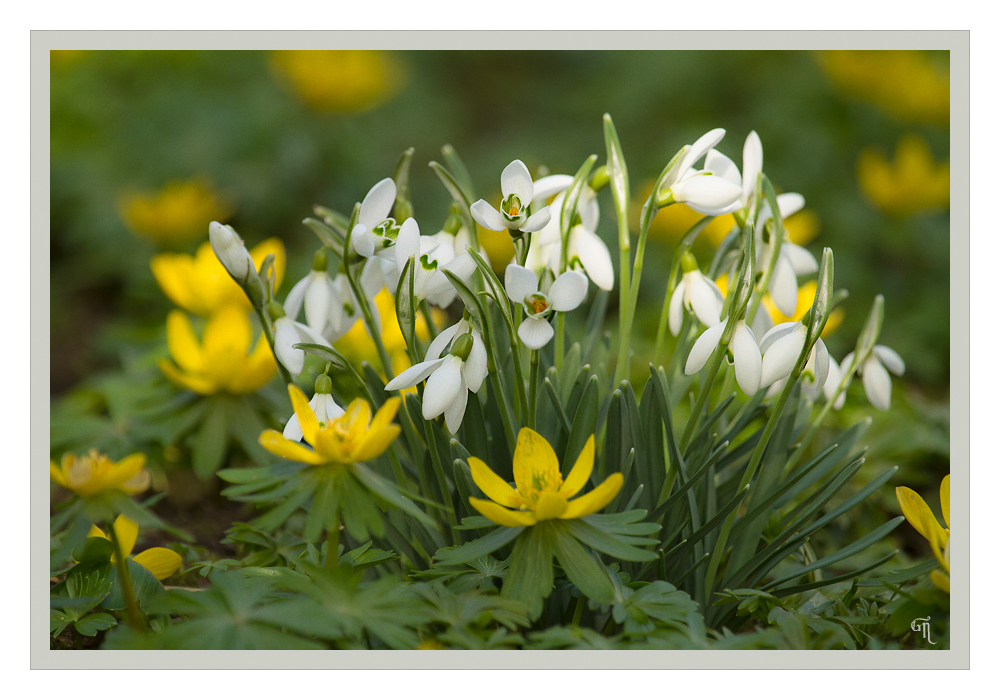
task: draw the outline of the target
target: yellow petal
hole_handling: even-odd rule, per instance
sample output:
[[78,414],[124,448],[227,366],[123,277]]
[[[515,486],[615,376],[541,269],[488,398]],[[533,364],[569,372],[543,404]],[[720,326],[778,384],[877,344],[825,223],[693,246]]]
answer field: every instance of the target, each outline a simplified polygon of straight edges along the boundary
[[917,493],[907,487],[901,486],[896,488],[896,495],[903,514],[907,520],[924,538],[933,543],[932,538],[937,538],[937,542],[945,539],[943,530],[925,502]]
[[212,314],[206,325],[202,343],[204,367],[204,375],[218,387],[227,386],[242,373],[252,338],[252,330],[245,308],[227,304]]
[[250,249],[249,251],[257,269],[259,270],[265,258],[269,253],[275,256],[274,262],[275,278],[275,290],[280,288],[283,278],[286,262],[285,248],[280,238],[269,238]]
[[200,372],[203,366],[202,350],[192,328],[189,318],[185,312],[178,310],[172,310],[168,315],[166,325],[168,347],[171,355],[179,367],[189,372]]
[[470,504],[481,514],[493,522],[508,527],[532,526],[538,522],[534,514],[529,511],[516,511],[505,508],[491,501],[469,497]]
[[521,504],[522,500],[516,491],[506,482],[494,472],[483,462],[477,458],[471,456],[468,461],[473,481],[482,490],[484,494],[494,501],[502,505],[516,508]]
[[260,435],[259,442],[265,449],[278,456],[291,461],[314,465],[322,464],[324,460],[316,453],[299,443],[295,443],[283,437],[280,432],[273,430],[265,430]]
[[362,462],[371,460],[385,452],[401,431],[400,425],[392,425],[375,432],[369,432],[351,457],[351,461],[358,462]]
[[401,400],[399,397],[390,397],[385,402],[376,413],[372,419],[369,429],[375,431],[389,425],[397,413]]
[[570,498],[580,491],[587,482],[593,470],[595,447],[595,439],[592,434],[588,439],[568,476],[559,490],[560,494],[566,498]]
[[186,374],[179,369],[167,359],[159,359],[157,364],[161,371],[170,381],[183,388],[200,394],[207,395],[215,393],[217,388],[211,381],[199,376]]
[[180,566],[182,562],[180,555],[169,549],[162,547],[154,547],[136,555],[133,560],[151,572],[158,580],[162,580],[173,574]]
[[940,490],[940,497],[941,507],[944,519],[948,528],[950,528],[950,474],[945,476],[941,483]]
[[230,382],[227,388],[231,393],[238,394],[254,393],[263,386],[273,377],[277,370],[276,364],[270,347],[262,333],[254,350],[246,361],[242,372]]
[[138,526],[135,522],[123,515],[119,515],[113,523],[113,528],[123,554],[126,558],[131,552],[134,547],[137,538],[138,530]]
[[163,253],[153,257],[150,264],[154,277],[164,293],[173,303],[188,311],[202,315],[200,305],[192,293],[189,281],[192,277],[194,272],[194,260],[189,256],[181,254]]
[[941,590],[950,594],[950,579],[949,575],[938,569],[936,569],[931,572],[930,576],[932,583]]
[[99,528],[95,525],[92,524],[87,536],[88,537],[98,537],[106,539],[109,539],[107,535]]
[[124,458],[115,465],[115,478],[125,481],[140,473],[144,468],[146,461],[146,456],[141,453],[135,453]]
[[67,487],[67,483],[64,475],[62,469],[50,460],[50,478],[62,487]]
[[538,488],[532,485],[532,476],[558,474],[558,460],[549,443],[539,434],[529,428],[522,428],[518,435],[516,448],[513,458],[513,473],[517,489],[522,494],[526,494]]
[[597,512],[605,507],[620,491],[624,482],[622,473],[614,473],[598,486],[586,494],[569,502],[568,507],[564,513],[559,517],[563,519],[569,519],[580,518]]
[[318,421],[313,410],[309,405],[304,393],[294,384],[289,384],[288,388],[292,406],[301,428],[306,442],[314,446],[318,443],[317,436],[320,428]]
[[539,521],[552,519],[560,517],[567,511],[568,505],[567,499],[563,496],[557,493],[551,492],[541,492],[538,496],[534,509],[535,516]]

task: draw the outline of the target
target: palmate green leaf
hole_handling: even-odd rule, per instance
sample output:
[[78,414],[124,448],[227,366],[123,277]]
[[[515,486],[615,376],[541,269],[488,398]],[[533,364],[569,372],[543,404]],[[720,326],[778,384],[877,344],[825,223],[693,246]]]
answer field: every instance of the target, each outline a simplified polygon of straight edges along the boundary
[[534,528],[544,527],[551,542],[552,549],[560,565],[570,580],[590,599],[600,604],[610,604],[614,597],[614,587],[604,566],[580,544],[569,530],[565,521],[545,521]]
[[630,561],[651,561],[657,558],[656,552],[640,549],[632,545],[651,545],[659,543],[655,538],[621,535],[603,530],[593,524],[582,519],[566,520],[564,524],[566,530],[575,538],[594,549],[621,560]]
[[529,617],[534,621],[541,613],[544,600],[552,591],[554,580],[552,567],[553,547],[552,536],[549,529],[545,527],[534,526],[526,529],[515,541],[508,571],[502,590],[505,597],[520,601],[526,605]]
[[605,636],[594,630],[584,627],[565,627],[556,625],[542,630],[530,632],[529,641],[523,649],[538,650],[610,650],[621,649],[619,636]]
[[466,563],[492,553],[512,541],[526,529],[522,527],[509,527],[499,526],[486,535],[463,545],[438,550],[434,555],[435,562],[442,566],[451,566]]
[[92,613],[75,622],[73,626],[81,635],[93,637],[100,631],[106,630],[117,624],[117,620],[112,616],[106,613]]
[[[136,601],[141,609],[145,612],[151,612],[158,596],[164,593],[163,586],[148,569],[130,559],[126,559],[126,563],[133,593]],[[110,571],[111,586],[109,594],[101,601],[101,606],[110,610],[122,610],[126,607],[117,568],[113,566]]]
[[50,608],[63,610],[73,620],[79,619],[106,598],[112,587],[111,564],[106,562],[95,562],[87,564],[78,564],[69,571],[65,580],[50,590]]
[[615,606],[615,619],[620,622],[624,622],[624,632],[626,636],[642,636],[657,627],[687,631],[689,615],[697,614],[698,605],[686,592],[678,590],[672,585],[664,581],[654,581],[632,591],[624,606],[624,611],[628,616],[624,619],[619,619],[618,605]]

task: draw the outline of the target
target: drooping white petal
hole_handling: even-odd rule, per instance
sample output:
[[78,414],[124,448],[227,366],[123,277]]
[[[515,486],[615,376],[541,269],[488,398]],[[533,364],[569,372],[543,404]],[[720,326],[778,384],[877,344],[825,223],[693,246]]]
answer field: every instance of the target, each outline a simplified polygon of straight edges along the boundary
[[715,215],[718,210],[730,207],[733,203],[738,202],[742,194],[741,187],[722,177],[711,175],[701,175],[688,178],[672,186],[671,191],[676,201],[685,203],[692,209],[704,214]]
[[581,226],[575,226],[570,233],[570,244],[567,249],[571,256],[576,254],[592,282],[602,290],[611,291],[614,286],[614,268],[608,247],[601,238],[590,230]]
[[814,273],[818,271],[818,264],[814,256],[805,248],[787,240],[782,245],[781,255],[787,257],[796,275],[806,275]]
[[835,392],[837,392],[843,377],[840,366],[835,362],[831,361],[829,364],[829,369],[826,381],[823,386],[823,392],[828,401],[833,399],[834,401],[833,409],[838,410],[842,407],[846,399],[846,392],[842,392],[834,399]]
[[440,361],[440,366],[428,377],[423,396],[422,414],[425,419],[430,420],[442,414],[452,402],[458,399],[459,392],[463,387],[462,369],[463,361],[455,355],[449,355]]
[[332,300],[330,296],[330,289],[324,280],[329,279],[325,271],[312,271],[309,276],[310,282],[305,294],[305,317],[310,328],[320,333],[325,329],[329,316],[329,311]]
[[802,324],[796,324],[799,328],[793,328],[791,332],[787,333],[773,341],[764,353],[762,361],[761,376],[761,386],[767,386],[778,380],[789,376],[801,351],[805,341],[806,329]]
[[548,296],[551,307],[557,311],[564,312],[574,310],[582,303],[586,296],[588,285],[588,277],[582,273],[574,270],[568,270],[559,276],[553,283],[549,290]]
[[480,199],[471,206],[470,210],[473,217],[478,224],[489,230],[498,231],[503,231],[507,230],[506,221],[501,213],[495,208],[483,199]]
[[777,202],[782,219],[785,219],[801,210],[805,205],[805,199],[801,194],[792,192],[776,195]]
[[362,224],[357,224],[351,233],[351,239],[352,245],[357,253],[363,257],[369,258],[373,256],[375,252],[375,236],[371,234],[366,226]]
[[705,163],[705,169],[712,172],[713,174],[724,178],[738,186],[742,187],[742,182],[740,172],[738,168],[732,160],[717,150],[711,149],[706,156]]
[[526,318],[521,323],[518,329],[518,335],[525,346],[533,350],[540,349],[550,341],[554,335],[554,331],[551,325],[546,320],[537,318]]
[[460,386],[455,399],[446,408],[444,412],[445,424],[450,433],[455,434],[460,427],[466,410],[468,399],[468,388],[466,383],[466,379],[462,376]]
[[511,195],[517,195],[523,207],[527,207],[533,199],[534,190],[530,173],[524,163],[519,160],[515,160],[505,167],[501,174],[501,190],[504,201]]
[[686,283],[687,297],[690,301],[692,310],[703,325],[712,326],[718,323],[722,307],[721,294],[714,282],[696,270],[684,275]]
[[672,335],[677,337],[683,320],[683,303],[685,290],[685,286],[682,281],[675,289],[669,302],[668,316],[669,328]]
[[421,238],[417,222],[411,216],[401,225],[394,248],[394,259],[397,269],[402,273],[408,258],[421,255]]
[[551,216],[550,208],[546,206],[530,215],[524,223],[520,226],[520,230],[524,232],[530,233],[538,231],[542,229],[550,222]]
[[515,263],[510,263],[505,270],[505,289],[510,300],[516,303],[523,303],[525,298],[538,290],[538,281],[535,272]]
[[862,371],[862,381],[866,395],[873,406],[882,411],[888,411],[891,403],[891,379],[889,373],[874,354],[865,361]]
[[473,336],[473,345],[468,358],[463,369],[464,377],[469,389],[476,394],[481,387],[488,373],[487,358],[487,352],[483,340],[478,332],[474,329],[470,332]]
[[441,331],[435,339],[430,344],[425,355],[425,361],[429,360],[438,359],[443,351],[456,335],[467,330],[468,322],[463,320]]
[[742,200],[744,204],[748,203],[751,194],[756,186],[757,180],[762,169],[763,154],[761,141],[756,131],[750,131],[744,144],[743,155],[743,176],[742,185],[743,191]]
[[902,376],[905,371],[905,365],[900,355],[890,348],[883,345],[875,345],[873,351],[878,357],[887,370],[898,376]]
[[339,288],[330,277],[324,273],[324,279],[322,280],[327,290],[327,294],[329,299],[329,305],[327,317],[328,322],[327,329],[323,331],[324,334],[331,329],[339,329],[343,324],[344,309],[342,301],[339,294]]
[[298,375],[303,370],[305,354],[303,350],[294,348],[293,345],[300,342],[299,335],[291,319],[286,316],[274,321],[274,349],[278,359],[285,368],[290,372],[293,377]]
[[823,340],[818,338],[811,352],[810,361],[813,365],[812,369],[815,377],[815,384],[818,386],[823,386],[828,378],[831,363],[828,351]]
[[313,408],[319,422],[328,422],[336,419],[340,417],[345,413],[345,409],[335,402],[331,394],[315,394],[310,404]]
[[389,382],[385,387],[385,391],[396,391],[414,386],[428,377],[445,361],[445,357],[426,361],[413,365],[405,370]]
[[770,386],[765,394],[765,399],[771,399],[777,397],[783,390],[787,382],[787,377],[778,380]]
[[760,387],[762,364],[762,358],[759,348],[751,331],[743,320],[737,322],[730,347],[733,353],[735,374],[737,382],[741,388],[748,396],[752,396]]
[[555,174],[540,178],[533,183],[533,197],[532,204],[540,203],[545,204],[548,199],[567,189],[573,182],[573,176],[566,174]]
[[392,178],[385,178],[377,183],[369,190],[361,204],[358,219],[359,223],[363,224],[370,230],[388,218],[396,197],[396,186]]
[[846,374],[852,362],[853,362],[855,353],[851,350],[843,359],[840,364],[840,370],[842,374]]
[[769,310],[763,306],[759,306],[751,324],[751,328],[755,336],[762,339],[775,324]]
[[592,232],[595,231],[599,222],[600,211],[595,192],[588,186],[584,186],[579,199],[577,210],[583,227]]
[[763,334],[759,342],[759,346],[762,352],[766,352],[772,343],[792,332],[797,330],[796,326],[803,325],[798,322],[790,321],[792,322],[785,322],[775,325]]
[[725,129],[719,128],[715,128],[705,133],[695,141],[685,154],[680,163],[677,171],[681,177],[703,156],[712,148],[718,144],[726,134]]
[[723,321],[709,328],[701,334],[692,347],[686,362],[684,372],[688,375],[698,372],[705,364],[718,345],[725,327],[725,322]]
[[779,255],[773,271],[769,286],[772,301],[781,313],[786,316],[792,316],[795,311],[798,299],[798,287],[795,272],[789,260],[783,255]]
[[282,433],[283,437],[294,442],[302,440],[304,436],[297,416],[294,412],[285,426]]
[[293,286],[286,298],[283,307],[286,315],[293,319],[297,318],[302,306],[307,287],[311,276],[307,275]]
[[[381,259],[367,261],[362,270],[360,281],[360,285],[363,292],[369,299],[373,298],[386,284],[385,278],[383,272],[384,267]],[[350,289],[350,285],[345,275],[339,274],[337,278],[342,290],[350,291],[350,297],[344,296],[345,301],[353,298],[353,293]]]

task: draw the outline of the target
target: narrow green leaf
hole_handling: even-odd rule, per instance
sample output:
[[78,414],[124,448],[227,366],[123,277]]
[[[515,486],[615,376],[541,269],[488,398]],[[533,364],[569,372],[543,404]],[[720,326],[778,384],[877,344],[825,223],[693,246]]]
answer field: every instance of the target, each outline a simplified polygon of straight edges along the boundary
[[[640,549],[634,546],[637,542],[628,543],[623,536],[616,536],[600,529],[591,524],[580,519],[564,521],[565,527],[572,536],[596,550],[625,561],[650,561],[657,558],[656,552]],[[630,537],[629,540],[641,540],[640,544],[656,544],[657,540],[653,538],[638,538]]]
[[192,449],[192,467],[197,477],[205,481],[211,477],[222,463],[228,447],[229,439],[228,425],[229,421],[229,398],[214,397],[207,400],[212,402],[203,420],[201,428],[195,437]]
[[353,464],[352,471],[359,481],[377,495],[406,513],[410,515],[429,528],[436,529],[436,523],[411,501],[398,491],[396,487],[362,464]]
[[614,600],[614,588],[604,569],[563,526],[549,528],[553,548],[556,558],[569,579],[589,598],[597,603],[608,604]]
[[499,526],[486,535],[470,542],[456,547],[438,550],[434,555],[435,562],[442,566],[451,566],[466,563],[492,553],[515,539],[524,529],[523,527],[509,527]]

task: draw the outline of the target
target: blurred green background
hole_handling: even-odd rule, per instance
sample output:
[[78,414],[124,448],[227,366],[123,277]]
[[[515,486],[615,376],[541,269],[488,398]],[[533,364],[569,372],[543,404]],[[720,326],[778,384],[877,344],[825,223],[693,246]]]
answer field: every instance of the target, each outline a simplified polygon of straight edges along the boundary
[[[892,411],[882,415],[869,406],[857,381],[836,423],[874,413],[869,464],[860,479],[889,463],[902,465],[894,485],[911,485],[937,510],[936,485],[948,470],[949,334],[949,57],[947,52],[738,52],[556,51],[532,52],[53,52],[51,58],[51,389],[55,398],[100,371],[117,371],[136,349],[163,343],[163,320],[172,305],[155,284],[148,261],[162,250],[194,252],[213,218],[231,223],[250,245],[274,235],[283,239],[290,255],[282,296],[307,270],[317,239],[300,223],[318,203],[347,213],[375,181],[390,175],[400,152],[413,145],[412,197],[423,233],[435,233],[445,219],[449,198],[427,164],[450,142],[465,161],[482,197],[498,196],[500,169],[518,157],[532,170],[573,173],[591,152],[604,158],[601,116],[612,114],[626,155],[636,204],[673,153],[712,127],[729,132],[719,148],[740,165],[744,137],[754,128],[764,144],[764,168],[779,190],[802,192],[808,207],[794,225],[818,259],[822,246],[834,248],[837,286],[850,290],[842,324],[826,341],[836,360],[851,350],[875,293],[886,296],[881,342],[897,350],[907,363],[906,376],[894,381]],[[661,213],[654,226],[642,292],[635,368],[645,368],[662,299],[672,243],[690,223],[678,206]],[[861,513],[855,526],[863,530],[899,509],[889,488],[875,498],[883,512]],[[600,233],[609,242],[616,240],[609,197],[603,193]],[[894,535],[916,553],[927,554],[918,535],[904,527]],[[487,238],[491,260],[502,263],[504,240]],[[710,236],[703,235],[698,259],[708,262]]]

